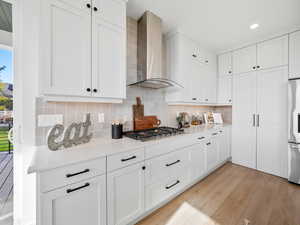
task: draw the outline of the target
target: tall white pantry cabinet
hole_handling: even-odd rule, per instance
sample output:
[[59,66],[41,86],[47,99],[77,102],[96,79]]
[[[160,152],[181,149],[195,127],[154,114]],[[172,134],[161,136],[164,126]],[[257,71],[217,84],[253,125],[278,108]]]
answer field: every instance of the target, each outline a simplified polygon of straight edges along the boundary
[[287,177],[287,98],[288,76],[288,36],[283,36],[274,39],[256,44],[233,52],[233,92],[232,131],[232,162],[275,175],[283,177]]
[[81,97],[89,100],[94,99],[105,99],[109,101],[126,99],[126,1],[120,0],[44,0],[41,5],[40,48],[41,61],[40,66],[41,75],[40,84],[40,93],[45,96],[74,97]]

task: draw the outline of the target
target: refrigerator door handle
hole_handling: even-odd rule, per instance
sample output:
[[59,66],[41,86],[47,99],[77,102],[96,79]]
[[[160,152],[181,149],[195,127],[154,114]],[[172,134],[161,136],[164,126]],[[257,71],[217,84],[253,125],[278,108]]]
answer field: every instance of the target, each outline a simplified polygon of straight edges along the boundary
[[260,116],[261,115],[257,114],[257,122],[256,120],[257,124],[257,127],[261,126],[260,125]]
[[253,114],[253,119],[252,117],[253,121],[253,127],[257,126],[254,124],[256,124],[255,119],[255,114]]

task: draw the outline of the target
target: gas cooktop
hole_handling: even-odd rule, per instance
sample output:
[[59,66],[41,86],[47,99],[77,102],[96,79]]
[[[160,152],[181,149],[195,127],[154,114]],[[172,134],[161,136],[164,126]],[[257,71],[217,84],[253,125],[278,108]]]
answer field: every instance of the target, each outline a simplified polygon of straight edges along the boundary
[[157,127],[159,128],[155,128],[144,130],[132,131],[124,132],[124,134],[125,136],[136,140],[145,141],[151,140],[168,136],[172,136],[177,135],[184,133],[184,130],[170,127]]

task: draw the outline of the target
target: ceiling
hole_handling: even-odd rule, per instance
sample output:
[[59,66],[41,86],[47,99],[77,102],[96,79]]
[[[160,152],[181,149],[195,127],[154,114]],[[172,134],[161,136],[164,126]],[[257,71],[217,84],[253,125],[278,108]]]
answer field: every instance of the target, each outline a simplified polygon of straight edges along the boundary
[[1,0],[0,1],[0,30],[3,30],[8,32],[12,32],[12,5],[9,3],[5,2]]
[[[237,47],[277,35],[293,30],[300,29],[300,0],[128,0],[128,6],[127,15],[137,19],[148,9],[163,19],[164,32],[168,32],[173,30],[178,29],[198,42],[205,47],[218,52]],[[260,27],[254,30],[250,30],[249,26],[254,23],[258,23]]]

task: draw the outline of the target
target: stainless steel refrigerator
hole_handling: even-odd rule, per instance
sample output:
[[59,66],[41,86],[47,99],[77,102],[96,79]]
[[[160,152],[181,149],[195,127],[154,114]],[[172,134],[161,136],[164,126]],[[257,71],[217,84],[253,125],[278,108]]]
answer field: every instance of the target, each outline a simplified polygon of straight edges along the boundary
[[288,161],[289,159],[288,166],[288,181],[295,183],[300,184],[300,78],[298,79],[290,79],[289,82],[289,138]]

